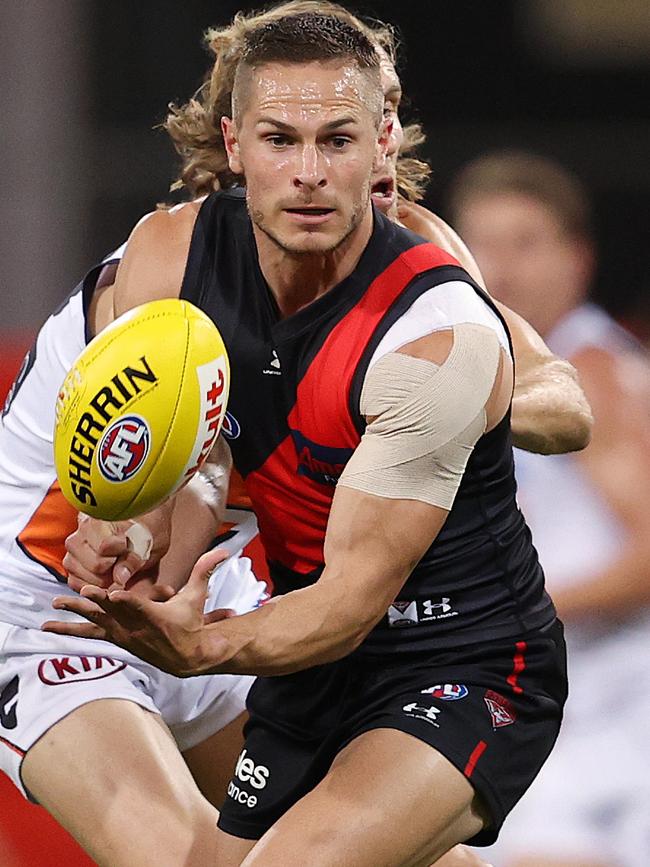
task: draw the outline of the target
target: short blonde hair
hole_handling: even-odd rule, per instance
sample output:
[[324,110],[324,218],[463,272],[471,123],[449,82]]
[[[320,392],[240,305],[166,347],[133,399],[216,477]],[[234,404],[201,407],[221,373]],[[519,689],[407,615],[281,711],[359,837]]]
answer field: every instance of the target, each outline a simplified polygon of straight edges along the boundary
[[[244,184],[244,178],[230,171],[220,125],[221,116],[230,116],[232,93],[236,70],[245,48],[247,35],[257,29],[287,16],[314,13],[335,16],[357,28],[385,51],[391,62],[395,62],[397,44],[394,28],[377,21],[363,21],[341,6],[328,0],[289,0],[265,11],[249,13],[238,12],[230,24],[221,28],[211,28],[205,34],[205,44],[215,59],[206,81],[186,104],[179,106],[171,104],[163,128],[168,132],[181,159],[181,171],[171,189],[185,188],[192,198],[210,193],[214,190]],[[400,158],[397,169],[399,193],[411,200],[421,199],[430,173],[429,166],[415,156],[415,150],[425,139],[419,124],[406,126],[403,149],[404,159]]]

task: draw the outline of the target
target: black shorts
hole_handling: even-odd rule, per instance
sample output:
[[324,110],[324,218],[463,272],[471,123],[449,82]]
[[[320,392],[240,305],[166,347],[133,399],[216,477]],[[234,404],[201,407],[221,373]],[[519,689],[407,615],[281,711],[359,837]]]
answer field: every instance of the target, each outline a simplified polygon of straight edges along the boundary
[[339,661],[285,676],[259,678],[251,689],[247,702],[250,718],[245,730],[245,747],[238,761],[218,823],[223,830],[240,838],[257,839],[325,776],[335,756],[357,736],[372,729],[389,728],[407,732],[442,752],[470,781],[491,813],[491,824],[468,843],[486,846],[495,841],[505,817],[532,782],[550,752],[557,737],[567,692],[565,647],[561,622],[557,621],[552,626],[516,641],[499,641],[408,657],[368,658],[357,652]]

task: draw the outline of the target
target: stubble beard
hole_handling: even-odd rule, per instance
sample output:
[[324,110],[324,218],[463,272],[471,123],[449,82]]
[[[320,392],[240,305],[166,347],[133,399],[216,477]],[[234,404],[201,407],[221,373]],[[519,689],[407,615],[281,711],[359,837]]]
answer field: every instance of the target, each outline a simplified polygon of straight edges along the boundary
[[[263,212],[253,209],[247,198],[247,206],[250,218],[254,225],[261,231],[281,250],[294,256],[324,255],[334,252],[346,242],[359,226],[365,213],[370,197],[370,183],[366,188],[367,198],[363,196],[354,208],[348,222],[340,236],[336,238],[326,247],[319,246],[315,248],[301,244],[294,244],[284,239],[267,225]],[[313,237],[317,238],[319,234],[315,233]]]

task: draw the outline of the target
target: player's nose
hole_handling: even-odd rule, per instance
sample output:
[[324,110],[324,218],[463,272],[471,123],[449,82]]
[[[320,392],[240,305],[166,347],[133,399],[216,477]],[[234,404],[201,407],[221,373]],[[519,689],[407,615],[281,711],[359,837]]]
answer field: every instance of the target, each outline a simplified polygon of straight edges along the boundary
[[391,119],[388,130],[387,149],[387,156],[392,157],[398,153],[404,139],[404,134],[402,125],[399,117],[395,114]]
[[325,170],[325,162],[318,148],[314,145],[305,144],[300,150],[298,157],[294,179],[294,185],[298,187],[305,187],[310,189],[314,189],[325,186],[327,182]]

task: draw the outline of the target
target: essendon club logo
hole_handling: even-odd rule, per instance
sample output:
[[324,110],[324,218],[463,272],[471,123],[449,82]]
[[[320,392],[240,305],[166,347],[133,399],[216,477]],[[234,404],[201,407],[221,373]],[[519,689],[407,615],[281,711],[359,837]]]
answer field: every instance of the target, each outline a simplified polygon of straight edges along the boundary
[[148,424],[141,416],[131,415],[119,418],[106,430],[99,445],[98,458],[98,466],[103,476],[110,482],[123,482],[133,477],[143,465],[149,452],[151,440],[151,436]]
[[319,483],[332,486],[336,484],[346,464],[354,452],[353,448],[339,448],[321,445],[310,440],[297,430],[290,430],[298,457],[298,466],[297,471],[299,475],[303,475]]
[[484,701],[491,715],[492,723],[494,729],[513,724],[517,717],[515,708],[507,698],[496,692],[491,690],[487,690],[484,696]]
[[110,676],[126,668],[126,663],[118,661],[108,657],[98,656],[70,656],[57,658],[51,657],[40,662],[38,668],[38,674],[41,682],[47,685],[58,685],[74,682],[96,680]]

